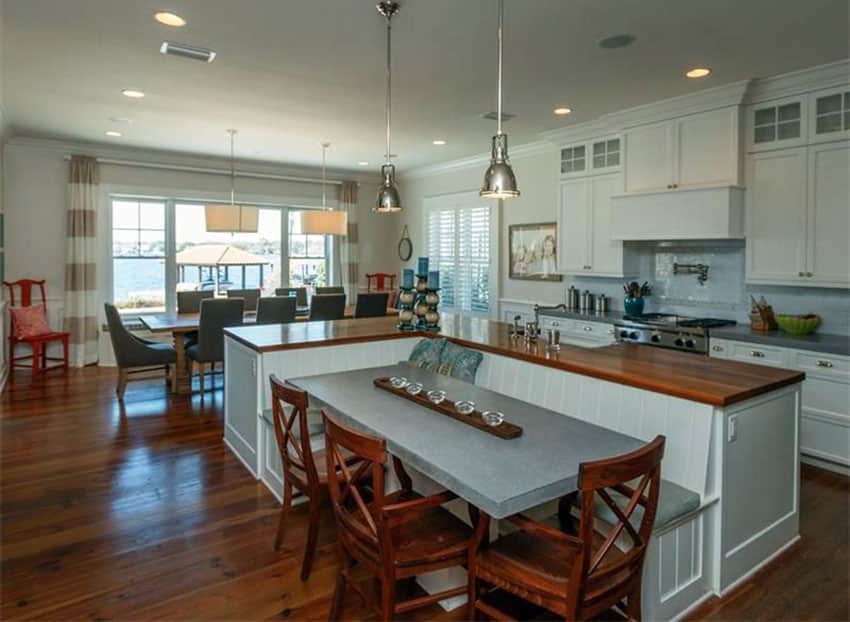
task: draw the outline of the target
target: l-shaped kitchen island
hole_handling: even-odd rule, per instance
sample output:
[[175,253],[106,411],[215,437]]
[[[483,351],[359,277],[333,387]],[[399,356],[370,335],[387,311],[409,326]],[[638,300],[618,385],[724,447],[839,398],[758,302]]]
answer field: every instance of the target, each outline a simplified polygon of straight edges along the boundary
[[[442,313],[440,333],[400,332],[394,318],[381,318],[234,327],[225,330],[225,444],[280,500],[283,485],[271,414],[270,374],[286,379],[385,366],[406,360],[420,339],[443,338],[484,355],[474,384],[553,412],[647,441],[662,433],[667,438],[661,476],[677,494],[662,492],[660,514],[667,517],[656,525],[645,566],[643,588],[645,619],[677,619],[709,597],[726,593],[799,539],[799,444],[800,388],[804,373],[622,343],[593,349],[567,345],[554,352],[540,342],[511,338],[508,324]],[[536,509],[537,516],[554,513],[557,499],[552,498]],[[476,459],[499,460],[497,452]],[[433,487],[422,475],[416,482]]]

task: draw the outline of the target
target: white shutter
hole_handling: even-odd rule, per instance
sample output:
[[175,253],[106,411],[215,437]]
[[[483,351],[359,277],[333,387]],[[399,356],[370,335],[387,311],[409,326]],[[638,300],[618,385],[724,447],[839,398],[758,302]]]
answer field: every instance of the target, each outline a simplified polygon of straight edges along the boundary
[[460,312],[488,314],[490,306],[490,208],[487,204],[467,205],[435,206],[428,212],[428,249],[431,267],[440,271],[441,281],[441,308]]

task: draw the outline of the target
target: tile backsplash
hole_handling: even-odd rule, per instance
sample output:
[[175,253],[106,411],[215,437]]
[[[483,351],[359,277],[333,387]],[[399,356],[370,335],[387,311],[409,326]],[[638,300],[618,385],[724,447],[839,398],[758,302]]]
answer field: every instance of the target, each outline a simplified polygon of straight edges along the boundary
[[[653,295],[648,300],[646,311],[658,311],[705,317],[731,318],[747,324],[751,295],[757,298],[764,296],[773,306],[776,313],[816,313],[822,317],[821,333],[850,334],[850,291],[843,289],[750,285],[745,284],[744,241],[683,241],[678,242],[633,243],[632,249],[637,252],[640,262],[640,282],[649,281],[653,288]],[[566,279],[565,284],[596,293],[603,293],[611,298],[611,309],[623,309],[622,282],[605,278],[575,277]],[[708,278],[704,284],[700,284],[696,274],[673,274],[673,263],[709,265]]]

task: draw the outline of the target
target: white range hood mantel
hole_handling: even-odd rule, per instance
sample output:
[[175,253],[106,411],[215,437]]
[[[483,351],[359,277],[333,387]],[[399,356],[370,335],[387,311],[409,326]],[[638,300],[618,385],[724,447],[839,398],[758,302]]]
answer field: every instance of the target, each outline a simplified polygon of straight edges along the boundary
[[744,239],[744,188],[737,186],[720,186],[705,188],[689,188],[670,191],[620,194],[611,197],[611,239],[628,241],[645,240]]

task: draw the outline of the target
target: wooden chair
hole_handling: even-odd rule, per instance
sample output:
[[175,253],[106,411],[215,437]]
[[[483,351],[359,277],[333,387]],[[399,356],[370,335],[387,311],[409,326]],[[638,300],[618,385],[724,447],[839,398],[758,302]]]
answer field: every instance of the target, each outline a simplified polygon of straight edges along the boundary
[[[284,485],[284,496],[274,548],[278,551],[284,539],[286,519],[291,509],[294,489],[309,498],[309,525],[301,572],[301,580],[306,581],[309,577],[315,553],[322,505],[328,497],[328,480],[324,452],[313,452],[310,445],[311,432],[320,433],[322,429],[312,430],[308,415],[308,395],[304,392],[271,374],[270,378],[274,427],[277,444],[280,455]],[[352,456],[347,464],[355,464],[358,460]],[[288,414],[285,405],[290,407]]]
[[[68,370],[69,342],[70,333],[63,331],[50,331],[40,335],[22,338],[15,337],[16,329],[12,316],[8,340],[9,344],[9,376],[13,376],[15,368],[30,368],[33,375],[56,369]],[[9,294],[9,301],[10,307],[20,306],[28,307],[33,305],[33,294],[36,289],[40,296],[40,301],[36,304],[44,304],[45,316],[47,312],[45,285],[45,280],[22,279],[12,282],[4,282]],[[47,354],[48,345],[54,342],[62,343],[63,353],[61,357],[52,357]],[[30,354],[15,356],[15,349],[21,343],[29,346],[31,350]],[[48,365],[48,361],[60,361],[55,365]],[[16,288],[21,295],[16,298]],[[30,363],[20,363],[29,359]]]
[[[341,563],[329,616],[332,621],[340,619],[346,588],[350,585],[366,603],[366,596],[359,585],[352,581],[352,567],[355,562],[377,578],[381,587],[380,620],[389,621],[404,613],[465,592],[467,587],[463,586],[399,602],[396,597],[396,582],[428,572],[466,564],[472,538],[472,529],[440,506],[457,497],[449,491],[424,498],[412,492],[410,479],[397,457],[392,459],[402,490],[391,494],[384,493],[384,471],[388,456],[384,440],[362,434],[335,422],[323,409],[322,414],[325,425],[327,472],[339,471],[341,477],[329,479],[330,498],[336,521]],[[352,469],[346,462],[346,451],[361,458],[362,462]]]
[[[581,515],[577,537],[520,515],[508,519],[520,529],[477,551],[480,542],[475,542],[469,565],[469,594],[470,620],[479,612],[498,620],[509,619],[486,598],[487,593],[504,590],[568,620],[587,620],[616,606],[632,620],[641,620],[641,577],[646,548],[652,533],[659,497],[661,463],[666,438],[658,435],[652,442],[631,453],[608,459],[585,463],[580,466],[578,484],[581,497]],[[597,531],[594,524],[597,499],[609,507],[619,521],[605,534]],[[617,546],[618,539],[628,541],[629,547],[626,551]],[[640,505],[642,516],[638,522],[634,511]],[[491,587],[483,590],[479,582]],[[640,479],[636,486],[628,483]]]
[[367,279],[367,291],[381,291],[394,290],[395,288],[396,275],[387,273],[373,273],[365,275]]

